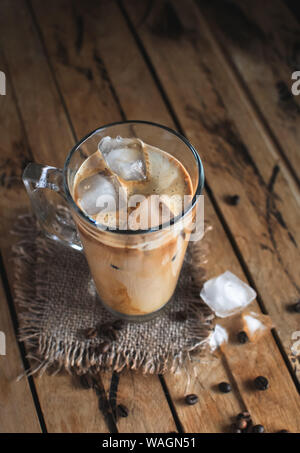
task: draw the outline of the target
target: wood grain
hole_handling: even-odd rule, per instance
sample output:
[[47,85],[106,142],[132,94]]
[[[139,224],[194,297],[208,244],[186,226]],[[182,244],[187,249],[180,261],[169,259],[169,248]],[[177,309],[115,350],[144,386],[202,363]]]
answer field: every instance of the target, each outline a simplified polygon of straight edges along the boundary
[[[32,6],[42,33],[40,37],[24,2],[5,2],[0,19],[0,37],[6,36],[5,57],[16,93],[20,116],[24,123],[30,152],[35,159],[55,165],[61,165],[75,138],[102,124],[125,117],[154,120],[173,126],[173,121],[125,20],[115,2],[73,2],[59,1],[43,4],[35,0]],[[237,91],[242,107],[246,105],[236,84],[225,102],[219,92],[223,77],[217,76],[212,82],[194,56],[202,49],[202,56],[214,45],[206,36],[204,48],[198,47],[200,38],[194,34],[197,47],[181,38],[167,43],[160,33],[154,35],[148,23],[141,23],[140,7],[142,2],[135,3],[125,2],[132,19],[138,19],[138,30],[154,63],[155,68],[187,134],[191,137],[203,155],[212,180],[219,181],[211,185],[222,212],[235,235],[240,248],[252,267],[259,266],[255,278],[256,282],[272,246],[264,223],[265,195],[263,189],[255,186],[271,176],[269,167],[264,169],[258,155],[252,154],[260,163],[259,171],[263,176],[253,175],[253,165],[238,162],[231,172],[224,160],[223,153],[231,163],[238,157],[234,154],[236,129],[232,142],[230,137],[222,138],[222,131],[206,132],[195,109],[203,108],[206,114],[228,122],[229,132],[232,128],[230,108],[225,106]],[[299,397],[271,333],[258,346],[230,344],[222,359],[202,364],[195,363],[194,374],[187,391],[199,393],[200,404],[190,407],[184,406],[181,401],[187,389],[186,375],[166,376],[165,380],[177,412],[185,430],[189,432],[211,432],[227,430],[233,416],[242,409],[249,409],[256,424],[262,422],[270,432],[284,428],[300,432],[299,422],[295,416],[299,411]],[[44,376],[35,383],[48,430],[52,432],[107,432],[107,426],[99,411],[92,391],[82,391],[71,387],[69,378],[65,376],[54,377]],[[174,431],[174,423],[158,379],[154,377],[144,378],[127,372],[119,381],[119,401],[131,408],[129,417],[119,420],[118,427],[122,432],[157,431]],[[214,227],[212,234],[212,252],[207,267],[207,277],[213,276],[229,268],[245,280],[244,274],[223,229],[209,200],[206,195],[206,216]],[[222,203],[222,195],[238,191],[247,202],[235,210]],[[2,205],[9,213],[1,228],[7,231],[16,211],[22,205],[16,194],[10,195],[15,201]],[[256,374],[264,374],[270,379],[270,387],[266,393],[253,391],[251,383]],[[230,380],[235,390],[226,396],[219,394],[215,387],[219,380]],[[292,217],[289,225],[284,217],[289,231],[276,231],[276,244],[282,244],[282,237],[289,232],[296,238],[295,225]],[[234,105],[234,123],[241,134],[237,120],[239,114],[247,121],[251,116],[245,106],[239,109]],[[276,174],[280,190],[289,195],[290,187],[284,176]],[[261,278],[259,288],[265,302],[269,287],[262,294],[263,279],[281,277],[281,273],[271,276],[265,272]],[[11,130],[7,129],[6,139],[8,158],[14,156],[11,140]],[[8,248],[4,247],[5,262],[11,280],[13,275],[8,263]],[[257,256],[256,248],[260,240],[266,249]],[[267,262],[277,271],[277,256]],[[261,147],[258,140],[251,146],[251,154]],[[187,101],[193,107],[189,114],[182,107]],[[110,377],[104,377],[105,390],[109,391]],[[17,121],[20,140],[24,140],[21,125]],[[243,132],[243,140],[251,142],[251,137]],[[287,199],[280,201],[280,214]],[[182,64],[177,52],[185,55]],[[210,137],[219,134],[221,138],[215,141]],[[276,309],[282,316],[282,308],[276,304]],[[15,109],[15,103],[11,101],[8,108]],[[163,417],[163,423],[158,416],[159,408]],[[23,167],[17,158],[17,168]],[[250,236],[254,244],[247,244]],[[199,21],[198,8],[195,17]],[[116,33],[107,33],[112,28]]]
[[[223,351],[222,355],[225,366],[223,373],[215,364],[215,360],[209,359],[204,363],[194,367],[195,375],[187,392],[200,395],[200,404],[190,407],[184,406],[180,397],[185,381],[185,376],[167,376],[166,379],[179,416],[188,431],[201,432],[223,432],[228,430],[235,416],[242,410],[246,409],[250,412],[255,424],[261,424],[265,426],[267,432],[276,432],[286,426],[293,432],[299,432],[300,426],[295,414],[299,414],[300,406],[299,396],[293,384],[271,333],[267,335],[256,344],[249,343],[244,345],[238,344],[236,340],[238,321],[234,318],[229,318],[225,320],[217,319],[217,323],[222,324],[230,334],[230,343]],[[210,233],[210,251],[208,263],[204,266],[207,278],[211,278],[229,269],[245,281],[245,276],[242,271],[229,242],[220,223],[216,221],[214,212],[210,204],[206,202],[205,207],[206,219],[213,225],[213,229]],[[264,375],[269,379],[270,387],[265,393],[253,390],[253,381],[257,375]],[[223,381],[230,382],[234,392],[225,395],[218,392],[217,385]],[[257,304],[251,304],[251,310],[259,311]],[[203,405],[208,412],[203,413]],[[236,401],[232,398],[236,395]]]
[[[55,165],[62,165],[66,149],[70,149],[73,144],[72,134],[58,95],[38,38],[31,22],[30,16],[24,3],[3,2],[1,6],[0,32],[2,43],[5,37],[5,51],[2,55],[5,71],[7,75],[7,95],[1,98],[1,172],[4,182],[1,187],[1,249],[11,286],[13,286],[13,272],[10,260],[10,249],[16,238],[9,234],[17,215],[28,210],[28,200],[21,179],[22,169],[26,161],[34,160]],[[107,432],[106,424],[98,409],[97,400],[91,392],[80,392],[72,388],[69,377],[61,377],[57,379],[44,375],[43,379],[35,379],[35,383],[48,430],[53,432],[70,431]],[[27,420],[20,421],[25,412],[16,413],[18,406],[12,395],[11,402],[14,407],[13,417],[7,417],[7,425],[12,432],[35,430],[32,422],[36,417],[34,405],[29,406],[28,401],[31,396],[25,394],[25,380],[13,384],[12,388],[20,407],[27,407]],[[7,371],[16,376],[20,373],[16,369],[20,362],[18,347],[12,347],[10,358],[15,365]],[[21,117],[25,124],[25,131],[20,121],[13,94],[14,87],[16,91]],[[0,377],[4,387],[10,390],[6,383],[8,378],[5,373]],[[13,334],[9,338],[13,346]],[[55,102],[52,101],[51,92],[55,97]],[[7,326],[7,330],[10,325],[7,316]],[[17,28],[21,33],[14,33]],[[27,134],[30,139],[27,143]],[[7,414],[10,409],[8,404]],[[47,105],[43,105],[46,99]]]
[[[162,7],[164,2],[153,2],[154,8],[146,21],[138,27],[138,32],[151,59],[165,91],[186,134],[199,151],[204,163],[208,184],[212,190],[221,215],[231,232],[233,241],[251,281],[258,290],[263,307],[272,317],[287,355],[290,355],[291,334],[299,328],[299,320],[288,308],[298,300],[300,287],[299,276],[295,263],[299,261],[299,230],[297,226],[300,222],[299,193],[282,171],[278,156],[268,137],[253,117],[251,110],[228,64],[216,47],[214,40],[199,10],[193,1],[182,2],[174,0],[171,7]],[[144,14],[144,9],[140,3],[133,0],[127,0],[124,4],[135,26],[139,24]],[[166,37],[158,27],[161,22],[170,28],[175,21],[177,35],[171,39]],[[241,203],[234,208],[226,202],[227,195],[240,194]]]
[[40,404],[42,408],[48,432],[53,433],[108,433],[109,431],[107,423],[103,415],[98,406],[98,400],[93,389],[87,390],[81,389],[67,373],[61,375],[51,376],[45,375],[35,378],[35,382],[39,398]]
[[300,109],[299,96],[293,96],[291,90],[293,81],[291,77],[293,72],[300,69],[299,58],[299,49],[300,29],[299,24],[288,9],[284,2],[279,0],[267,0],[262,8],[261,2],[256,0],[226,2],[215,0],[208,2],[198,2],[201,9],[205,14],[214,33],[234,64],[236,69],[252,96],[256,105],[270,128],[283,153],[290,163],[290,167],[299,181],[300,167],[300,155],[298,149],[299,137],[299,115]]
[[[21,178],[23,169],[32,158],[31,154],[22,125],[19,118],[18,111],[15,103],[14,90],[2,51],[0,49],[0,62],[1,68],[7,76],[7,91],[5,96],[1,96],[0,109],[1,140],[0,147],[0,208],[1,212],[0,233],[0,244],[2,249],[10,246],[9,241],[9,232],[8,225],[12,223],[18,214],[22,214],[28,210],[29,202],[24,189]],[[15,208],[9,209],[10,205]]]
[[[8,69],[5,63],[2,52],[0,50],[0,66],[7,76],[7,88],[6,95],[0,97],[0,117],[1,133],[0,156],[0,210],[1,214],[0,231],[0,244],[2,252],[9,247],[12,239],[8,233],[9,227],[17,216],[28,209],[28,203],[21,181],[22,168],[30,157],[30,152],[26,144],[22,128],[18,118],[18,113],[14,101],[13,88],[8,73]],[[6,346],[7,352],[5,356],[0,356],[0,432],[40,432],[41,428],[28,382],[26,377],[17,383],[17,377],[24,373],[24,369],[9,311],[7,299],[1,281],[0,288],[0,331],[6,335]]]
[[[158,378],[156,375],[144,375],[140,372],[124,370],[119,376],[119,382],[117,388],[115,404],[116,408],[120,404],[125,406],[128,410],[128,417],[122,417],[117,415],[117,425],[119,433],[161,433],[176,432],[177,430],[174,420]],[[104,385],[108,393],[111,386],[111,373],[107,372],[103,376]],[[158,417],[157,414],[163,414]]]
[[[80,9],[84,22],[88,24],[86,34],[90,33],[95,36],[100,19],[105,14],[107,22],[111,28],[116,23],[114,28],[118,30],[118,35],[106,33],[97,35],[97,51],[101,56],[109,77],[115,89],[118,98],[126,115],[128,110],[132,116],[138,118],[141,114],[145,119],[144,102],[148,104],[147,113],[147,119],[155,120],[157,111],[163,123],[168,124],[172,121],[169,115],[163,116],[164,106],[162,99],[157,97],[157,89],[151,77],[147,76],[146,66],[138,51],[126,25],[116,6],[113,2],[88,2]],[[234,269],[238,275],[243,275],[223,230],[217,220],[212,207],[207,200],[207,210],[212,213],[210,220],[217,230],[215,242],[217,244],[214,248],[216,254],[210,263],[208,271],[213,275],[229,267]],[[189,416],[184,427],[188,431],[196,431],[200,429],[209,432],[212,428],[220,430],[224,427],[220,416],[212,405],[210,412],[210,417],[200,419],[196,416],[200,406],[185,408],[174,398],[179,416],[183,415],[182,408]],[[270,334],[266,341],[271,344],[272,351],[281,367],[277,377],[282,382],[282,372],[284,375],[285,387],[291,401],[297,400],[297,394],[273,339]],[[223,410],[224,419],[229,423],[232,416],[244,407],[241,401],[235,394],[226,395],[227,403],[224,402],[224,397],[220,398],[219,405],[228,408]],[[247,401],[251,403],[249,408],[256,419],[265,419],[272,430],[272,422],[268,417],[267,411],[262,416],[257,399],[249,395]],[[243,380],[247,380],[248,358],[243,349],[239,354],[240,366],[244,369],[243,373],[236,369]],[[211,385],[204,386],[201,393],[203,400],[212,401],[211,387],[217,383],[212,372]],[[286,416],[286,422],[295,430],[300,429],[292,420],[292,415],[299,407],[293,401],[290,414]],[[118,58],[110,57],[116,54],[120,42],[127,42],[127,53],[131,56],[130,65],[127,60],[127,54],[123,53],[118,54]],[[184,393],[186,385],[184,377],[179,378],[177,391]],[[275,392],[271,389],[269,396],[277,405],[278,400]],[[143,83],[136,84],[136,73],[143,74]],[[126,96],[123,97],[123,90],[125,82],[122,76],[126,72],[126,83],[127,87]],[[220,364],[219,373],[214,376],[228,376]],[[174,378],[167,376],[166,381],[172,396],[172,386],[168,383]],[[263,354],[262,360],[271,366],[275,363],[269,363],[267,354]],[[45,24],[46,19],[39,13],[38,18],[40,23]],[[136,100],[140,98],[147,98],[141,105]],[[55,65],[55,54],[50,53],[50,57]],[[47,28],[43,25],[44,32],[48,31],[49,36],[50,24]],[[38,12],[38,5],[36,1],[34,10]],[[51,50],[51,40],[48,39],[48,45]],[[199,380],[196,389],[200,391]],[[51,17],[50,11],[45,17]],[[84,14],[84,7],[89,12]],[[228,261],[224,260],[224,256],[228,257]],[[277,416],[273,413],[275,421]],[[129,77],[132,73],[132,81]],[[90,38],[86,37],[88,43]],[[220,263],[218,267],[215,263]]]
[[[115,87],[122,106],[127,116],[127,108],[132,118],[140,118],[157,121],[157,117],[164,124],[172,125],[172,121],[163,102],[131,36],[120,11],[113,2],[88,2],[83,5],[77,3],[78,13],[83,19],[86,29],[83,44],[82,53],[93,55],[90,50],[85,51],[85,46],[89,46],[92,41],[97,54],[101,56],[109,78]],[[174,430],[174,425],[169,422],[169,417],[164,424],[155,415],[157,411],[157,403],[163,404],[163,398],[156,397],[162,393],[158,379],[154,377],[145,378],[138,376],[127,374],[125,378],[121,377],[119,387],[120,394],[125,405],[129,405],[132,412],[138,416],[119,419],[118,428],[121,432],[137,432],[147,426],[147,430],[157,429],[160,433],[163,427],[166,432]],[[60,28],[59,21],[63,24],[67,22],[70,15],[66,6],[67,2],[60,1],[53,4],[48,4],[47,15],[39,2],[33,2],[34,9],[43,32],[47,38],[47,47],[51,61],[55,69],[62,92],[66,93],[65,86],[71,76],[70,69],[65,66],[61,67],[57,61],[54,42],[51,38],[51,30],[56,30]],[[202,424],[203,429],[208,432],[212,429],[218,429],[220,417],[213,408],[210,417],[203,419]],[[227,399],[231,401],[229,410],[231,416],[233,406],[237,412],[241,409],[234,395],[230,395]],[[77,126],[76,114],[73,121],[73,112],[71,105],[71,100],[65,95],[66,104],[70,107],[70,114],[76,130],[82,125]],[[68,50],[68,54],[73,54],[72,47],[75,41],[69,38],[64,40]],[[103,33],[97,33],[99,21],[105,15],[106,19]],[[151,382],[151,387],[157,390],[152,392],[153,402],[149,399],[148,382]],[[126,43],[126,52],[116,52],[119,47],[119,43]],[[108,34],[108,29],[113,26],[120,34]],[[144,102],[140,103],[142,89],[147,91]],[[203,389],[203,398],[210,398],[208,389]],[[130,380],[134,382],[129,386],[135,390],[126,390],[126,385]],[[136,73],[143,82],[143,86],[137,84]],[[110,381],[104,378],[105,388],[109,389]],[[224,373],[222,364],[218,364],[220,375]],[[181,379],[182,396],[184,392],[185,382]],[[185,429],[193,431],[193,425],[187,425]],[[145,416],[140,418],[142,404]],[[85,127],[89,126],[89,116],[85,122]],[[87,61],[89,68],[93,65],[92,61]],[[94,103],[90,103],[90,109],[94,110]],[[200,427],[195,423],[195,430]],[[70,65],[75,64],[70,59]],[[126,63],[129,56],[130,63]],[[95,38],[89,38],[89,34]],[[70,99],[73,93],[69,93]],[[191,415],[194,409],[190,409]],[[60,14],[56,14],[59,9]],[[77,56],[76,61],[80,61]],[[113,58],[112,55],[118,56]]]
[[[18,103],[33,157],[37,161],[61,167],[68,152],[73,145],[74,138],[62,100],[46,58],[42,45],[25,2],[18,3],[18,8],[4,4],[0,20],[1,32],[6,39],[5,55],[12,75],[11,79],[16,89]],[[52,432],[107,432],[107,426],[98,408],[98,402],[92,391],[83,392],[70,386],[70,378],[66,376],[52,377],[44,375],[41,379],[35,377],[35,383],[48,430]],[[103,68],[99,72],[99,57],[95,61],[93,53],[88,55],[93,61],[93,69],[98,76],[95,87],[92,83],[93,78],[85,75],[79,84],[78,72],[82,78],[82,72],[61,63],[60,56],[59,61],[63,68],[67,68],[66,81],[71,81],[66,86],[66,90],[63,94],[69,102],[68,107],[74,114],[73,120],[79,136],[107,121],[121,119],[121,115],[117,102],[112,93],[109,80],[104,76]],[[158,378],[152,378],[153,398],[144,408],[144,416],[151,412],[153,404],[157,407],[158,401],[166,414],[165,425],[158,424],[157,418],[149,417],[148,429],[154,432],[162,427],[174,431],[174,423]],[[11,268],[8,264],[8,250],[5,259],[11,282],[13,277]],[[34,97],[29,99],[29,88],[34,81]],[[129,424],[139,430],[141,425],[130,418]],[[20,20],[22,24],[18,28],[18,34],[12,31]],[[77,102],[70,101],[69,94],[72,87],[72,96]],[[10,213],[14,213],[14,204],[9,206]],[[80,67],[84,67],[84,63],[76,59]],[[8,149],[11,154],[11,143],[8,142]],[[43,93],[43,96],[36,96],[36,92]],[[78,98],[83,108],[79,107]],[[33,58],[36,53],[39,59]],[[75,20],[75,36],[77,32]],[[78,83],[82,89],[78,91]],[[68,50],[72,49],[73,41]],[[30,58],[31,65],[27,65]],[[87,86],[83,83],[87,79]],[[38,122],[40,130],[36,128]],[[92,103],[94,108],[89,108]],[[58,77],[63,71],[58,73]],[[6,223],[5,228],[9,227]]]
[[[47,7],[39,2],[33,2],[34,12],[41,27],[43,35],[47,39],[46,45],[48,54],[56,75],[59,86],[66,103],[75,132],[79,137],[104,124],[122,119],[122,110],[120,110],[117,98],[102,59],[101,52],[97,43],[98,37],[97,32],[98,28],[97,18],[89,10],[89,17],[84,16],[81,9],[75,4],[76,15],[68,1],[47,4]],[[175,430],[174,422],[158,378],[152,376],[147,379],[148,385],[152,388],[153,398],[145,403],[145,398],[143,394],[149,395],[142,383],[144,377],[133,374],[131,378],[131,386],[134,390],[135,396],[130,403],[130,417],[120,420],[117,427],[124,432],[141,432],[143,426],[147,426],[148,432],[162,431],[166,432]],[[77,26],[78,22],[73,17],[81,17],[80,22],[84,24],[85,29],[92,32],[85,32],[82,39],[80,52],[76,47]],[[78,94],[78,75],[75,66],[89,68],[93,76],[91,80],[86,77],[82,77],[80,83],[81,90]],[[164,424],[150,414],[155,413],[158,404],[163,409],[165,414]],[[60,55],[57,51],[58,43],[63,43],[68,59],[62,63]],[[123,374],[120,378],[119,388],[124,395],[128,379]],[[110,380],[107,376],[103,376],[105,389],[109,390]],[[81,105],[87,105],[81,113],[77,97],[81,99]],[[97,25],[96,33],[91,26],[91,22]],[[129,394],[133,395],[131,389]]]
[[41,432],[41,429],[31,392],[27,378],[23,378],[21,381],[17,382],[17,377],[24,373],[24,369],[11,320],[7,302],[2,284],[1,282],[0,287],[0,332],[4,333],[6,342],[6,355],[0,355],[0,432],[3,433],[34,433]]

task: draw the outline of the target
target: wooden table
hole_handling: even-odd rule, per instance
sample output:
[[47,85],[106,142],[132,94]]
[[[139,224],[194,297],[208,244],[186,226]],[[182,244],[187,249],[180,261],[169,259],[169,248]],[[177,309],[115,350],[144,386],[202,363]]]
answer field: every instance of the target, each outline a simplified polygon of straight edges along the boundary
[[[300,29],[297,17],[281,0],[246,0],[242,2],[176,0],[168,1],[125,0],[121,2],[94,0],[76,1],[2,0],[0,6],[0,68],[6,75],[6,96],[0,96],[0,129],[1,251],[3,270],[0,292],[0,330],[6,334],[7,355],[0,357],[0,432],[107,432],[115,430],[122,432],[225,432],[236,414],[247,409],[255,422],[263,424],[269,433],[284,429],[300,433],[300,358],[292,355],[291,346],[300,336],[300,315],[289,307],[300,299],[299,255],[300,245],[299,179],[300,167],[300,98],[291,94],[291,73],[300,68]],[[144,376],[127,371],[118,376],[103,375],[102,380],[107,395],[118,382],[117,399],[129,408],[129,416],[118,420],[115,426],[108,425],[106,414],[99,411],[97,398],[92,390],[83,391],[72,385],[69,376],[16,378],[28,365],[24,347],[16,340],[17,318],[12,291],[13,273],[10,256],[14,238],[8,233],[18,215],[28,211],[29,203],[21,179],[22,170],[29,160],[61,167],[67,154],[77,139],[98,126],[123,119],[151,120],[175,128],[188,137],[200,153],[206,171],[205,216],[213,226],[211,240],[213,245],[208,265],[208,277],[217,275],[228,269],[250,283],[259,293],[253,309],[270,315],[276,327],[256,345],[234,345],[217,360],[198,365],[189,385],[189,392],[199,395],[199,403],[189,407],[182,402],[187,382],[186,375]],[[249,384],[258,374],[268,377],[271,386],[266,392],[255,392]],[[221,381],[231,382],[234,391],[225,395],[214,389]],[[225,197],[235,194],[240,196],[239,206],[230,206]]]

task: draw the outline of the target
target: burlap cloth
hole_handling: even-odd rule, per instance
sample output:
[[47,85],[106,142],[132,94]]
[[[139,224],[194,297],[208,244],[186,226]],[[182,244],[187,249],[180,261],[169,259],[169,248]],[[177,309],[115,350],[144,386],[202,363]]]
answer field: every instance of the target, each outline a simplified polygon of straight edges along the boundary
[[[63,369],[80,374],[108,369],[119,371],[126,367],[132,369],[140,369],[145,373],[164,373],[168,371],[174,372],[188,360],[193,352],[200,352],[204,350],[212,329],[213,314],[207,306],[201,302],[199,294],[205,275],[205,265],[208,253],[207,232],[201,241],[190,243],[177,288],[171,304],[155,319],[142,323],[128,323],[119,331],[116,339],[110,342],[109,349],[104,353],[97,352],[96,345],[102,343],[101,332],[96,338],[87,339],[84,333],[87,329],[114,319],[101,304],[95,290],[84,255],[48,239],[41,233],[34,217],[28,215],[20,218],[14,231],[19,236],[17,244],[13,248],[15,271],[15,297],[18,308],[20,327],[20,340],[24,341],[32,367],[27,373],[42,372],[48,369],[58,371]],[[186,314],[186,320],[177,314]]]

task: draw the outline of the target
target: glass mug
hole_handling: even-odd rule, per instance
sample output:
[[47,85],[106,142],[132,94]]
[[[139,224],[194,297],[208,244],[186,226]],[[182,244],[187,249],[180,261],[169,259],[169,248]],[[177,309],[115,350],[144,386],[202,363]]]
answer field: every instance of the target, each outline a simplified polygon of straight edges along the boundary
[[[65,162],[63,170],[34,163],[28,164],[23,173],[23,180],[39,223],[47,236],[79,251],[84,251],[94,283],[101,301],[112,314],[129,321],[142,321],[151,319],[163,309],[171,299],[176,287],[188,243],[195,221],[196,206],[204,184],[204,174],[200,157],[194,148],[184,137],[167,127],[157,124],[144,121],[126,121],[106,125],[90,133],[78,142],[70,152]],[[99,141],[106,135],[113,137],[137,138],[172,155],[183,164],[191,179],[193,188],[193,195],[190,203],[180,215],[170,220],[169,224],[145,230],[124,230],[112,229],[100,225],[90,218],[78,207],[73,198],[75,176],[82,163],[97,150]]]

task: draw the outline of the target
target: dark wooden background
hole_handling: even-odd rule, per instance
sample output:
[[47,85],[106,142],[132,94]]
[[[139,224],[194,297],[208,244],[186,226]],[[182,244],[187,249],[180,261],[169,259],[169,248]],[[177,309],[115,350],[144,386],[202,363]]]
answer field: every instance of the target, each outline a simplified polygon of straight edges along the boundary
[[[77,0],[0,0],[0,69],[6,73],[8,94],[0,97],[0,174],[1,208],[0,237],[2,280],[0,288],[0,330],[6,333],[7,356],[0,356],[0,432],[150,432],[225,432],[234,416],[242,410],[249,410],[255,423],[262,423],[269,433],[284,429],[300,433],[299,358],[291,354],[293,332],[300,332],[300,315],[290,308],[300,297],[299,252],[300,238],[299,189],[300,157],[300,98],[291,94],[291,73],[300,69],[300,36],[299,15],[294,1],[266,0],[224,1]],[[23,378],[19,383],[15,379],[28,365],[24,346],[16,341],[17,315],[12,292],[13,272],[10,257],[14,238],[9,232],[18,215],[29,211],[29,202],[20,178],[26,162],[33,161],[61,167],[67,154],[77,140],[98,126],[124,119],[151,120],[173,127],[188,137],[202,158],[206,173],[205,216],[213,224],[211,253],[206,267],[208,278],[229,269],[251,284],[259,294],[252,309],[271,315],[275,328],[256,345],[230,345],[219,358],[196,366],[189,385],[189,392],[198,394],[200,402],[191,408],[183,403],[187,382],[186,373],[161,377],[125,372],[112,378],[109,373],[101,377],[108,403],[113,387],[117,388],[117,401],[129,407],[129,416],[118,420],[112,427],[92,390],[83,391],[74,386],[67,375]],[[271,387],[265,392],[255,392],[248,383],[258,375],[267,375]],[[220,381],[230,381],[234,391],[225,395],[215,390]],[[234,207],[226,203],[226,196],[240,195],[240,204]]]

